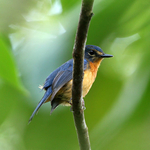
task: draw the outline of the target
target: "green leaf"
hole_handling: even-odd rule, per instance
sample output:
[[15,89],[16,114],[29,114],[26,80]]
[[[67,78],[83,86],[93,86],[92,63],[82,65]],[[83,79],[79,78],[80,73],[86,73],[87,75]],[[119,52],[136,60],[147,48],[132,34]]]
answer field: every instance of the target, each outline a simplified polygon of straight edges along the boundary
[[25,90],[21,84],[21,83],[18,77],[19,77],[19,74],[16,68],[15,62],[12,54],[9,48],[3,40],[4,39],[0,38],[0,77],[3,81],[7,82],[12,85],[19,89],[24,91],[25,93]]

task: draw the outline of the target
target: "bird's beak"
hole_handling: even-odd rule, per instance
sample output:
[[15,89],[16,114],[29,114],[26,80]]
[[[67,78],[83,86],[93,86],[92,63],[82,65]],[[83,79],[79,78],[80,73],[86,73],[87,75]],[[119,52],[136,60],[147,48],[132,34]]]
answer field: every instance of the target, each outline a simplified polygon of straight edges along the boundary
[[104,54],[100,56],[103,58],[106,58],[113,57],[113,55],[108,54]]

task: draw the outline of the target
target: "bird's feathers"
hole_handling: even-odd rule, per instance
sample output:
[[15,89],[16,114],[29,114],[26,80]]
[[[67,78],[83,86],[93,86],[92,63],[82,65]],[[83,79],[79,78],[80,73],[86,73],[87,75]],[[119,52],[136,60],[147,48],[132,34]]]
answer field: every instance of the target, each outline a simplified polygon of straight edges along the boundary
[[[52,107],[51,112],[52,114],[52,111],[60,104],[56,101],[55,103],[53,100],[55,97],[55,96],[60,89],[68,82],[73,79],[72,75],[73,69],[73,59],[72,59],[68,61],[62,65],[50,74],[47,78],[42,89],[45,89],[46,91],[43,97],[32,114],[29,120],[30,123],[32,119],[39,109],[43,104],[44,103],[50,100],[51,102]],[[87,61],[88,60],[84,59],[84,71],[87,67]]]
[[[48,87],[52,86],[52,84],[54,79],[58,73],[58,72],[65,71],[69,71],[73,72],[73,59],[72,59],[68,61],[62,65],[50,74],[47,78],[44,84],[43,89],[45,89],[45,91]],[[85,58],[84,60],[84,69],[85,71],[87,65],[87,61]]]
[[34,116],[38,111],[40,107],[41,107],[43,103],[45,103],[48,98],[52,93],[52,88],[50,88],[52,87],[48,88],[40,102],[38,104],[36,108],[32,114],[29,120],[29,124],[30,123]]
[[59,67],[54,71],[47,77],[43,87],[44,90],[45,88],[45,90],[52,85],[54,79],[59,72],[68,70],[69,68],[71,72],[73,69],[73,59],[72,59],[68,61]]
[[53,92],[51,98],[51,102],[55,96],[60,89],[68,82],[72,79],[72,71],[68,70],[67,70],[65,71],[58,72],[58,73],[54,79],[53,82],[52,86]]

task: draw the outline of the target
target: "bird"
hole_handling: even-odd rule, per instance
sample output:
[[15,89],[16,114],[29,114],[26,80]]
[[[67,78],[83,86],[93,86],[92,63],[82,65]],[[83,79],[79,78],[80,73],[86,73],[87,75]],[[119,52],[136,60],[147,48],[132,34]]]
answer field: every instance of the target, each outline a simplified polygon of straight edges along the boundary
[[[43,86],[39,88],[42,88],[40,89],[45,90],[45,93],[41,100],[33,112],[29,120],[30,123],[34,116],[38,111],[43,104],[49,102],[50,100],[51,106],[51,113],[61,104],[67,106],[72,106],[72,84],[73,74],[72,76],[73,70],[73,59],[71,59],[59,67],[54,71],[47,77],[45,82]],[[84,72],[83,78],[82,97],[85,97],[86,95],[89,91],[97,75],[97,71],[103,59],[106,58],[113,57],[113,55],[105,54],[100,47],[93,45],[87,45],[85,46],[84,61],[83,73]]]

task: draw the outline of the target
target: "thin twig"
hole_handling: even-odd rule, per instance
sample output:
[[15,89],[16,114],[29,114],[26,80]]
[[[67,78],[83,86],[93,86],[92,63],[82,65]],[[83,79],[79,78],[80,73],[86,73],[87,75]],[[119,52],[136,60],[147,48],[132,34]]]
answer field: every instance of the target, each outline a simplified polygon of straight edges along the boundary
[[92,10],[94,0],[83,0],[82,3],[82,5],[80,17],[79,21],[78,28],[75,41],[73,55],[74,62],[73,77],[72,97],[73,109],[73,113],[75,125],[77,131],[78,139],[80,147],[80,150],[89,150],[91,149],[87,125],[86,126],[84,115],[84,111],[82,107],[82,89],[83,71],[83,66],[84,52],[87,36],[89,25],[92,15],[93,15]]

